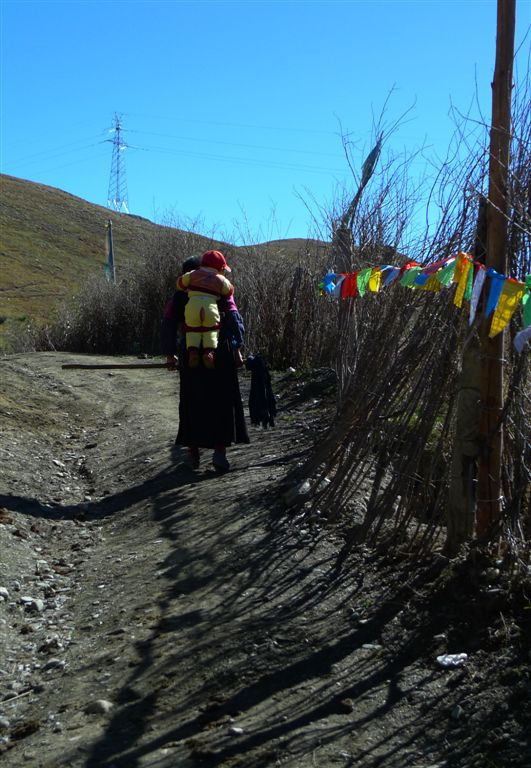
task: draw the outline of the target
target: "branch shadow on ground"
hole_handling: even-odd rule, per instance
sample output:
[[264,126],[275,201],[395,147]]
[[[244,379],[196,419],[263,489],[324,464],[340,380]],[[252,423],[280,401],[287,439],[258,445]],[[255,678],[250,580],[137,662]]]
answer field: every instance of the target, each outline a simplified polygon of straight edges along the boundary
[[[410,697],[421,693],[441,678],[441,691],[424,710],[408,709],[386,726],[378,743],[360,742],[347,765],[402,767],[407,745],[430,747],[435,739],[441,749],[458,729],[446,720],[441,724],[440,710],[447,707],[448,692],[442,681],[444,673],[428,664],[413,686],[405,682],[407,670],[432,647],[434,631],[445,629],[444,613],[427,627],[419,627],[394,653],[363,652],[363,645],[378,643],[384,628],[397,617],[407,597],[401,589],[390,590],[379,606],[372,606],[367,622],[353,627],[341,617],[341,609],[363,599],[363,578],[351,570],[337,577],[336,551],[320,553],[318,542],[299,543],[289,523],[277,520],[257,534],[257,517],[272,514],[271,496],[260,488],[222,513],[203,518],[201,526],[188,527],[189,517],[176,497],[177,488],[164,487],[166,492],[153,496],[153,513],[163,532],[177,547],[166,563],[167,590],[160,602],[161,619],[152,636],[138,647],[142,660],[124,683],[118,702],[120,706],[87,761],[87,768],[135,768],[141,765],[175,765],[173,756],[165,763],[158,750],[178,744],[186,753],[186,766],[251,765],[264,767],[273,764],[278,751],[299,759],[344,738],[352,739],[386,718]],[[238,739],[227,732],[231,717],[252,722]],[[187,670],[199,663],[205,679],[190,688]],[[157,715],[157,734],[149,737],[151,718]],[[465,739],[462,750],[474,748],[473,739]],[[352,712],[345,712],[345,701],[352,701]],[[183,525],[187,526],[186,542],[183,546]]]

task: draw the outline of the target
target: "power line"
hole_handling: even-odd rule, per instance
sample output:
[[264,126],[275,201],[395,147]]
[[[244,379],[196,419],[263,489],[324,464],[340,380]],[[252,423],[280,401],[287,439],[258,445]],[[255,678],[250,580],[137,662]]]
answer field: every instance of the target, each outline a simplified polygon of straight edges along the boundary
[[333,136],[339,136],[337,132],[325,130],[302,128],[293,128],[286,126],[271,126],[226,122],[220,121],[196,120],[179,116],[177,119],[175,116],[163,115],[150,115],[135,113],[124,113],[129,117],[135,117],[146,118],[150,120],[178,120],[179,124],[185,122],[194,124],[236,128],[243,128],[253,130],[257,130],[280,131],[296,133],[317,134]]
[[275,169],[332,174],[345,172],[345,168],[328,168],[317,166],[266,160],[258,160],[254,158],[247,158],[224,155],[220,155],[183,150],[152,146],[137,146],[136,149],[163,154],[178,156],[191,157],[201,159],[220,161],[236,164],[263,167]]
[[282,147],[278,147],[263,145],[257,145],[224,141],[212,139],[202,139],[195,137],[184,136],[131,129],[128,133],[135,133],[162,138],[168,138],[183,141],[190,141],[200,143],[215,144],[239,148],[254,149],[281,152],[331,157],[338,159],[338,153],[320,152],[313,150],[306,150]]

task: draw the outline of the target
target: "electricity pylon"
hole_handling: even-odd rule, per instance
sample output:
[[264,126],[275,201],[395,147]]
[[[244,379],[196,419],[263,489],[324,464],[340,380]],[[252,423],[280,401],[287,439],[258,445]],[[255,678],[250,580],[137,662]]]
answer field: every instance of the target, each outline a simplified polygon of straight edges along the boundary
[[109,182],[107,206],[115,211],[129,213],[128,207],[126,174],[123,153],[128,146],[122,137],[123,126],[122,125],[121,115],[115,113],[113,127],[111,131],[114,135],[112,139],[107,139],[113,146],[110,176]]

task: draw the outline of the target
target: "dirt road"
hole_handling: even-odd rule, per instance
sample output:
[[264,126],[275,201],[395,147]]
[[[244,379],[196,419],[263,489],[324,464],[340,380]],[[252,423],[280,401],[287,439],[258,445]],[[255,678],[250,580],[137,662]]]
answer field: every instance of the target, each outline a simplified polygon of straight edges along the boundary
[[[484,766],[486,754],[502,745],[506,761],[490,765],[524,765],[529,748],[519,720],[507,710],[492,726],[495,707],[481,672],[481,652],[466,669],[442,670],[433,661],[447,641],[430,625],[386,592],[386,572],[378,571],[362,550],[339,579],[335,568],[338,546],[330,533],[285,513],[279,484],[326,423],[322,395],[292,378],[275,377],[280,416],[275,430],[251,429],[252,445],[230,449],[231,472],[220,477],[209,467],[207,454],[198,473],[186,468],[172,445],[176,431],[177,377],[165,371],[63,371],[60,364],[83,359],[49,353],[11,356],[1,361],[0,602],[0,757],[4,768],[197,768],[201,766],[288,766],[295,768],[338,766]],[[249,381],[242,372],[242,389],[246,393]]]

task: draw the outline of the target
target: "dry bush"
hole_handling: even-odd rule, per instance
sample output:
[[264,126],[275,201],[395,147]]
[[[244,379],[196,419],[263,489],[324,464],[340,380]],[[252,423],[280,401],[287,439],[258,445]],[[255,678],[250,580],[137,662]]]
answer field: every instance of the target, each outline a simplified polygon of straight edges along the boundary
[[[337,416],[330,429],[297,477],[311,478],[314,494],[308,510],[345,523],[349,529],[345,553],[357,541],[373,541],[385,531],[387,541],[397,548],[405,538],[418,553],[444,541],[444,526],[448,500],[450,460],[454,436],[454,407],[458,386],[463,349],[472,336],[465,310],[453,307],[453,291],[443,289],[437,296],[397,286],[377,294],[340,303],[336,368],[340,385]],[[383,244],[393,243],[419,263],[429,263],[461,250],[472,252],[475,246],[479,203],[485,192],[488,163],[488,133],[476,124],[468,134],[466,119],[456,133],[456,145],[440,168],[430,196],[440,211],[437,227],[416,242],[401,240],[401,232],[407,231],[408,195],[401,190],[399,176],[386,177],[378,189],[369,189],[348,225],[352,242],[350,257],[340,248],[343,269],[406,261],[405,255],[393,262],[381,257]],[[529,537],[529,393],[526,389],[527,358],[516,354],[511,344],[507,349],[503,476],[505,541]],[[521,280],[529,273],[530,213],[530,103],[527,98],[518,100],[509,192],[509,274]],[[511,340],[521,324],[519,311],[508,332]],[[331,217],[344,225],[343,210]],[[386,201],[399,201],[395,208],[386,209]]]
[[74,301],[60,307],[54,322],[33,334],[35,348],[106,354],[129,354],[144,353],[155,354],[159,352],[160,321],[165,303],[173,292],[182,261],[193,255],[199,255],[211,242],[186,230],[164,228],[144,244],[145,255],[141,264],[119,271],[116,283],[108,282],[103,276],[94,276],[87,281]]
[[246,327],[246,352],[263,355],[274,369],[284,369],[290,366],[298,368],[329,366],[333,358],[333,336],[335,332],[335,310],[330,317],[330,308],[326,307],[319,295],[318,285],[326,268],[326,248],[310,241],[301,245],[299,251],[286,256],[277,254],[274,243],[270,247],[258,246],[241,248],[230,257],[238,306],[244,318]]

